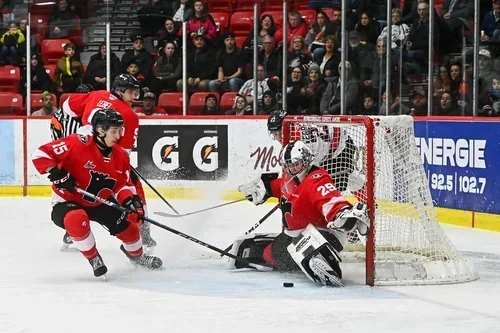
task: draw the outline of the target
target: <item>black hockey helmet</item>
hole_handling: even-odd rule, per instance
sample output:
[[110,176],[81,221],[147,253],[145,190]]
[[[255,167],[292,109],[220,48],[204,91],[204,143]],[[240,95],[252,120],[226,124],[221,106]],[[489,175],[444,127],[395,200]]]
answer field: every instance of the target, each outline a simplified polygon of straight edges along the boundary
[[89,84],[81,84],[77,87],[76,92],[77,93],[88,93],[94,90],[94,88]]
[[117,96],[122,97],[123,93],[128,89],[136,90],[138,94],[140,89],[139,81],[133,76],[129,74],[121,74],[117,76],[116,76],[112,84],[112,89],[111,87],[112,92],[116,94]]
[[97,129],[102,128],[105,132],[110,126],[117,127],[124,127],[124,121],[121,115],[116,111],[112,109],[108,109],[104,108],[105,109],[100,109],[95,112],[92,118],[91,122],[94,134],[98,134]]
[[283,130],[282,129],[282,127],[283,119],[287,116],[287,112],[284,110],[276,110],[270,113],[269,118],[268,117],[267,127],[269,132],[272,133]]

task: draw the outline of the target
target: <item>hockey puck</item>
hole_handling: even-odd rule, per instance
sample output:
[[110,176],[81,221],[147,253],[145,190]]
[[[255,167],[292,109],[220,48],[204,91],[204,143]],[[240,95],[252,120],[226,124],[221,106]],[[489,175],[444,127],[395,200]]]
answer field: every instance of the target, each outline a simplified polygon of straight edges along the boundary
[[290,288],[290,287],[294,287],[294,283],[290,282],[284,282],[283,285],[283,287]]

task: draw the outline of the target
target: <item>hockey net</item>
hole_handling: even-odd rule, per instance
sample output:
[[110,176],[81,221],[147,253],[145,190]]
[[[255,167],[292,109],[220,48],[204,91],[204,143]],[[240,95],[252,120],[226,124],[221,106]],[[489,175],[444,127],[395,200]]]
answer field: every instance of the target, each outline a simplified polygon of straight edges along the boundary
[[367,117],[363,116],[290,116],[285,118],[283,125],[283,138],[285,143],[299,138],[311,148],[316,156],[315,163],[326,169],[332,177],[337,187],[348,200],[366,202],[370,209],[371,229],[368,237],[354,237],[346,245],[342,254],[344,263],[349,262],[364,261],[366,269],[366,283],[370,285],[410,285],[455,283],[475,280],[479,277],[475,267],[458,252],[449,240],[437,221],[424,168],[416,147],[413,122],[413,118],[408,116]]

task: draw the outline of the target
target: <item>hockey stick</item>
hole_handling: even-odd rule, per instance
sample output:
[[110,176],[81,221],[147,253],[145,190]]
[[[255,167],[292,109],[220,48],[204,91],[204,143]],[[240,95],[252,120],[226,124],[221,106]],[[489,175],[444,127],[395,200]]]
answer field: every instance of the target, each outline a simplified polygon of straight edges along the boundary
[[221,207],[229,205],[246,200],[248,200],[245,198],[241,198],[243,199],[240,199],[225,203],[221,204],[211,207],[196,211],[190,212],[188,213],[175,215],[162,212],[154,212],[154,214],[164,217],[177,218],[183,217],[203,212],[215,209]]
[[149,182],[146,178],[139,173],[136,168],[132,167],[131,166],[132,171],[143,181],[147,184],[154,193],[174,212],[178,215],[180,215],[178,211],[158,192]]
[[[202,241],[156,221],[151,219],[147,217],[143,217],[143,220],[148,222],[160,228],[168,231],[195,243],[205,247],[211,250],[219,253],[229,257],[246,265],[250,268],[264,271],[274,269],[268,265],[251,263],[250,261],[246,259],[232,254],[209,244]],[[106,205],[116,209],[125,213],[133,213],[133,211],[118,204],[114,202],[105,199],[86,191],[80,188],[76,187],[76,191],[81,194],[98,201]]]
[[[278,204],[274,207],[263,217],[253,226],[247,231],[246,231],[244,235],[250,234],[252,232],[258,227],[265,221],[279,208],[279,204]],[[228,252],[231,250],[233,244],[231,244],[223,251]],[[221,254],[221,258],[222,257],[226,254]]]

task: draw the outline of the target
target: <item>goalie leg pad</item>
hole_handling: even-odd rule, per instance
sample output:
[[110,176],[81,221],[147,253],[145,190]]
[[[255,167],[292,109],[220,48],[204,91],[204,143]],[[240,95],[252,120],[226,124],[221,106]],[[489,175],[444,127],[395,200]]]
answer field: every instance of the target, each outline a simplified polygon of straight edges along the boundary
[[341,261],[337,251],[331,243],[310,223],[302,234],[296,238],[287,248],[290,255],[296,263],[311,281],[322,285],[335,286],[342,286],[340,280],[342,276],[342,272],[339,265]]
[[[261,265],[266,263],[263,256],[264,249],[270,244],[272,243],[275,238],[278,234],[268,233],[260,233],[258,234],[250,234],[239,237],[234,242],[230,252],[232,254],[246,259],[253,263]],[[236,260],[232,258],[229,258],[228,267],[232,269],[250,268],[246,264]]]

